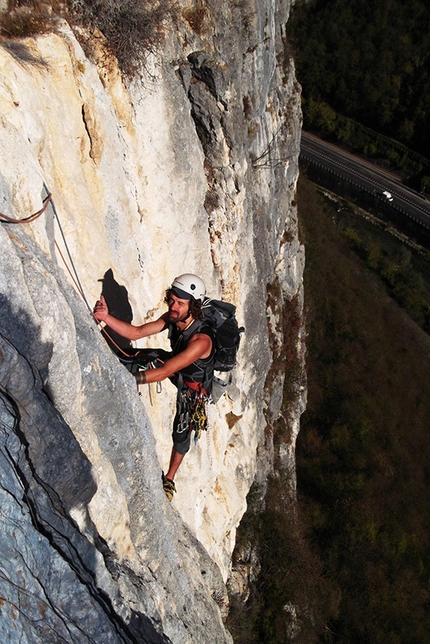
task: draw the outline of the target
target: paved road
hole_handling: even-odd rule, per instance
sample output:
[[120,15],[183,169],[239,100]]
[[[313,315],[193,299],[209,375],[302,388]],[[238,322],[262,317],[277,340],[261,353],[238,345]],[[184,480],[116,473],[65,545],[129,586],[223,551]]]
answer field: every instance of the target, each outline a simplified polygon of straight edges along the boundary
[[387,205],[400,212],[421,226],[430,230],[430,203],[417,193],[403,185],[399,177],[373,164],[351,154],[338,147],[324,141],[315,136],[302,131],[300,158],[314,163],[330,171],[366,192],[379,196],[383,200],[382,191],[388,191],[394,199],[390,202],[386,201]]

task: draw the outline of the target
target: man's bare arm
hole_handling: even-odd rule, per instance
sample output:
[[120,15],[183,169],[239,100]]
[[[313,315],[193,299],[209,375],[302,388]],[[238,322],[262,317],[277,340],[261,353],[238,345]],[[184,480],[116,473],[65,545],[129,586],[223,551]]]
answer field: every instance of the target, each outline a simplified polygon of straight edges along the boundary
[[149,383],[161,381],[193,363],[200,358],[206,358],[210,355],[212,347],[212,340],[207,334],[196,334],[190,338],[187,346],[183,351],[169,359],[160,367],[154,369],[150,369],[142,373],[144,382]]
[[130,340],[137,340],[160,332],[166,327],[166,313],[155,321],[136,326],[131,324],[117,319],[110,314],[104,297],[102,295],[94,308],[94,315],[98,321],[103,321],[114,331],[123,337]]

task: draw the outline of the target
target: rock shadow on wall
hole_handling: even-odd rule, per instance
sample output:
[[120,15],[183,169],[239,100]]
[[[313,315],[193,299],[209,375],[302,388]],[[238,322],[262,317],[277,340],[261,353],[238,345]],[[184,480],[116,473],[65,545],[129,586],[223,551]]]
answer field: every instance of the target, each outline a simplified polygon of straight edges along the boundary
[[41,330],[25,309],[13,307],[6,295],[0,293],[0,387],[0,392],[7,396],[16,407],[16,433],[28,454],[28,462],[33,463],[32,468],[41,470],[62,499],[67,512],[72,507],[89,503],[97,488],[92,471],[92,465],[83,452],[71,429],[53,404],[45,380],[46,373],[52,354],[52,343],[42,340]]
[[[102,289],[101,294],[105,299],[109,309],[110,314],[119,320],[131,323],[133,316],[132,308],[128,298],[128,292],[125,286],[120,285],[115,279],[112,269],[108,269],[105,273],[103,278],[97,281],[102,282]],[[126,351],[132,348],[131,342],[118,334],[108,326],[105,327],[107,332],[103,336],[111,349],[117,355],[122,354],[118,348]]]
[[[126,621],[112,603],[109,594],[95,584],[97,570],[100,566],[99,551],[113,579],[126,574],[133,582],[133,586],[145,584],[117,558],[97,531],[88,512],[88,505],[98,489],[92,464],[83,451],[73,432],[42,387],[43,377],[39,381],[38,374],[45,368],[52,354],[52,343],[44,342],[39,328],[26,310],[14,306],[5,294],[0,293],[0,463],[3,478],[0,491],[7,477],[18,482],[19,496],[13,497],[13,488],[6,488],[8,505],[2,525],[2,537],[6,525],[10,533],[18,530],[26,542],[22,560],[32,576],[39,581],[44,593],[29,592],[25,584],[25,574],[20,574],[11,597],[18,591],[26,600],[26,611],[18,611],[17,625],[29,633],[38,632],[41,611],[45,606],[43,623],[46,632],[56,627],[58,614],[65,625],[79,626],[83,641],[99,642],[98,634],[92,627],[102,625],[106,632],[116,633],[118,642],[129,644],[148,642],[155,644],[171,644],[171,640],[162,633],[144,613],[131,609]],[[0,580],[0,594],[8,601],[11,584],[7,581],[15,578],[8,557],[3,560],[3,576]],[[78,507],[85,522],[86,537],[80,530],[70,512]],[[15,506],[21,514],[31,517],[32,530],[25,523],[13,524]],[[131,311],[124,288],[118,290],[120,303],[129,305],[114,311]],[[82,597],[87,603],[89,612],[94,611],[95,619],[82,617]],[[67,573],[61,584],[53,583],[61,571]],[[65,567],[60,566],[58,557],[65,561]],[[10,546],[4,539],[4,550]],[[67,599],[64,589],[67,583]],[[72,572],[67,576],[68,567]]]
[[28,313],[22,309],[15,310],[4,293],[0,293],[0,332],[16,349],[29,363],[35,373],[39,374],[43,382],[45,382],[47,369],[53,353],[53,342],[41,341],[41,332],[35,325]]

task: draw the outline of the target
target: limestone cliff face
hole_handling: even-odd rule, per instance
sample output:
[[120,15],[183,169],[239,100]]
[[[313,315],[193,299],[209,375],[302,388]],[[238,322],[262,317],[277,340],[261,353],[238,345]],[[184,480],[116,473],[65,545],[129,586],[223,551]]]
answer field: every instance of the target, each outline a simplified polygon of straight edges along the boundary
[[[192,32],[189,9],[184,3],[177,23],[166,36],[165,47],[132,82],[124,82],[113,61],[89,61],[66,22],[53,34],[26,41],[26,61],[15,48],[0,47],[0,213],[21,221],[40,209],[49,189],[53,197],[45,212],[32,222],[0,224],[0,433],[2,532],[1,631],[17,642],[128,642],[231,642],[222,620],[227,602],[225,587],[237,526],[245,510],[247,492],[256,476],[262,481],[274,462],[269,429],[282,410],[283,366],[273,367],[273,357],[283,354],[282,301],[294,301],[301,311],[303,253],[298,238],[294,199],[300,131],[299,93],[291,61],[283,54],[283,30],[290,8],[286,1],[210,3],[200,34]],[[134,380],[111,352],[89,313],[103,286],[128,299],[135,324],[162,314],[164,290],[182,272],[196,272],[204,279],[210,295],[232,301],[246,330],[230,395],[209,408],[210,429],[189,452],[177,476],[177,494],[170,505],[161,489],[160,474],[168,465],[175,390],[168,381],[160,393],[143,387],[138,397]],[[281,448],[285,466],[293,465],[295,432],[304,397],[298,389],[290,420],[291,437]],[[167,347],[167,338],[151,338],[146,344]],[[268,287],[278,292],[278,306],[269,303]]]

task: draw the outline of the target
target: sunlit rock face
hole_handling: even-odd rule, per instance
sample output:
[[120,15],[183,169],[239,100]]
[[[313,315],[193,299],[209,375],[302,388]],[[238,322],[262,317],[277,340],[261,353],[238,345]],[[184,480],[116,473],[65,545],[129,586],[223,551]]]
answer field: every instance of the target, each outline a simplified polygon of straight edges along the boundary
[[[268,286],[276,284],[280,299],[301,301],[303,254],[298,238],[294,199],[300,131],[299,91],[291,61],[284,55],[283,28],[288,17],[286,2],[242,2],[239,7],[213,2],[198,33],[193,32],[190,8],[183,4],[175,28],[167,29],[164,50],[150,59],[133,81],[123,80],[113,61],[88,59],[66,22],[56,33],[25,41],[26,51],[0,45],[0,212],[7,218],[22,221],[40,210],[49,191],[52,197],[43,213],[29,222],[0,224],[0,432],[3,562],[1,628],[14,641],[141,642],[231,642],[222,622],[228,601],[225,588],[237,526],[246,508],[246,495],[255,477],[262,481],[272,466],[270,423],[281,414],[283,371],[272,372],[273,353],[283,346],[281,307],[268,306]],[[170,383],[137,389],[133,378],[111,351],[89,311],[103,289],[114,314],[129,316],[137,325],[164,312],[164,292],[177,274],[194,271],[204,279],[209,295],[235,303],[239,322],[246,327],[229,395],[209,406],[209,429],[189,451],[176,477],[177,493],[170,504],[161,489],[161,471],[168,467],[176,389]],[[292,437],[282,448],[286,467],[294,463],[294,433],[303,401],[299,394],[291,420]],[[140,341],[140,345],[169,347],[166,336]]]

